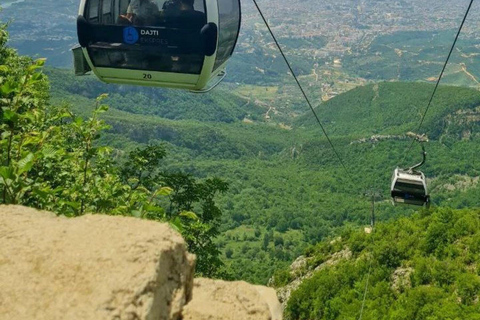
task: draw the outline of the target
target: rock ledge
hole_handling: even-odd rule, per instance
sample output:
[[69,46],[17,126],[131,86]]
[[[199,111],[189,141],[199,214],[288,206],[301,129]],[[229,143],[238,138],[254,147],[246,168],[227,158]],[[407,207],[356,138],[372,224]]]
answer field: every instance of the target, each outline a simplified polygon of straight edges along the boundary
[[[278,300],[271,296],[273,289],[253,286],[243,282],[230,283],[205,279],[197,279],[193,290],[194,256],[187,252],[185,243],[181,236],[165,224],[128,217],[97,215],[87,215],[72,219],[19,206],[0,206],[0,319],[34,319],[39,320],[70,319],[153,320],[236,319],[247,320],[251,319],[280,320],[282,315],[273,316],[279,306]],[[210,297],[210,304],[200,302],[205,297]],[[210,314],[211,318],[205,318],[204,314]]]

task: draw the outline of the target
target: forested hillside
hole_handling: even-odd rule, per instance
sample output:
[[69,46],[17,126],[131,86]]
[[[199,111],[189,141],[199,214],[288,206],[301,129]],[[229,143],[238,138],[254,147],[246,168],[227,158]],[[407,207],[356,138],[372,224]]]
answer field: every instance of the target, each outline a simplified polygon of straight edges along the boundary
[[[90,109],[91,99],[104,90],[112,92],[114,97],[106,100],[114,108],[101,116],[112,126],[102,141],[122,151],[153,142],[162,142],[168,145],[167,157],[161,162],[164,169],[185,172],[200,177],[217,176],[229,183],[229,191],[217,198],[223,214],[220,228],[222,232],[217,242],[230,269],[229,277],[262,283],[266,283],[275,270],[286,266],[312,244],[339,233],[344,227],[369,224],[370,205],[363,193],[375,187],[382,195],[378,220],[385,220],[413,213],[413,208],[394,208],[388,200],[391,172],[397,166],[408,166],[420,160],[420,148],[416,145],[406,154],[411,141],[404,133],[416,129],[433,85],[422,83],[382,83],[360,87],[321,104],[317,110],[353,180],[349,178],[308,110],[289,127],[265,119],[266,106],[246,101],[236,93],[221,90],[202,96],[182,92],[104,85],[87,78],[78,81],[66,71],[49,69],[48,73],[52,81],[52,100],[69,102],[79,114]],[[478,170],[476,154],[480,152],[478,129],[480,98],[478,91],[466,88],[441,86],[423,126],[432,140],[427,146],[428,160],[424,170],[428,177],[433,204],[460,208],[478,206]],[[141,113],[152,113],[156,115],[145,117]],[[141,100],[135,99],[135,95],[142,95]]]
[[[184,211],[198,213],[201,224],[195,226],[214,225],[212,229],[203,229],[211,242],[205,254],[221,258],[226,265],[218,276],[266,284],[276,269],[286,267],[310,245],[339,234],[344,228],[369,224],[370,204],[364,193],[373,190],[380,194],[378,220],[383,221],[413,214],[414,209],[394,207],[389,203],[389,188],[391,173],[396,166],[407,166],[417,162],[420,154],[418,144],[409,150],[411,141],[404,133],[415,130],[433,89],[433,84],[415,82],[384,82],[362,86],[321,103],[322,93],[313,89],[309,94],[316,103],[316,110],[344,164],[344,169],[307,107],[299,103],[298,92],[281,85],[247,87],[228,82],[205,96],[179,91],[102,84],[92,77],[76,78],[71,71],[47,68],[48,81],[42,76],[43,89],[34,91],[40,102],[42,122],[31,128],[42,131],[50,125],[62,125],[53,131],[61,150],[71,150],[73,154],[55,153],[57,163],[49,168],[49,174],[70,167],[68,192],[59,187],[57,179],[50,182],[43,176],[34,192],[47,191],[47,200],[29,199],[31,205],[49,205],[68,208],[72,215],[82,214],[86,209],[104,212],[120,207],[119,212],[191,224],[188,217],[178,215]],[[429,180],[429,188],[434,205],[458,208],[477,207],[480,193],[477,155],[480,150],[478,127],[480,98],[478,90],[441,85],[420,133],[427,133],[432,141],[427,145],[428,159],[423,169]],[[21,58],[21,66],[13,57],[5,72],[11,75],[2,78],[9,109],[19,88],[9,86],[27,72],[32,76],[43,63],[29,70],[29,59]],[[183,195],[184,188],[194,186],[190,199],[173,197],[169,188],[163,196],[155,193],[158,188],[171,187]],[[142,201],[136,202],[129,196],[117,199],[125,202],[112,204],[104,199],[121,191],[136,194],[140,192]],[[19,163],[25,165],[52,155],[26,145],[34,156]],[[214,200],[215,219],[203,219],[203,203]],[[119,189],[99,188],[100,177],[112,176]],[[19,150],[20,161],[31,153],[12,148],[5,137],[1,139],[5,150]],[[14,142],[21,146],[22,122],[16,122],[14,131],[20,135]],[[20,184],[17,195],[30,194],[32,186]],[[138,159],[136,173],[125,169]],[[2,153],[3,167],[11,163],[6,153]],[[141,207],[147,199],[154,199],[152,207]],[[95,134],[87,133],[88,126],[95,126]],[[90,193],[80,193],[91,182]],[[15,177],[30,176],[21,170]],[[200,230],[191,229],[184,234],[191,235]],[[10,57],[16,56],[11,49],[6,49]],[[135,174],[141,174],[142,181],[135,180]],[[5,118],[3,124],[8,127],[10,118]],[[69,200],[57,201],[62,194]],[[210,181],[223,182],[212,187]],[[142,161],[152,161],[146,168]],[[151,216],[145,212],[158,210]],[[20,107],[16,112],[28,112]],[[51,99],[47,99],[48,86]],[[14,116],[7,112],[4,117]]]
[[323,241],[308,250],[305,264],[293,274],[284,273],[284,284],[296,277],[307,274],[311,270],[318,269],[291,294],[286,311],[287,319],[309,320],[314,319],[359,319],[366,286],[368,286],[362,315],[364,319],[389,319],[393,320],[410,319],[480,319],[480,211],[471,209],[457,210],[440,208],[429,211],[421,211],[408,218],[401,218],[389,223],[379,223],[374,232],[370,234],[358,229],[347,229],[333,241]]
[[[409,131],[417,130],[421,116],[424,112],[433,90],[433,85],[420,82],[380,82],[380,83],[359,87],[326,102],[320,105],[317,109],[319,116],[328,127],[331,134],[336,136],[340,135],[344,136],[363,137],[374,134],[387,135],[401,135]],[[424,123],[425,132],[432,140],[438,140],[442,135],[449,134],[461,139],[463,132],[478,132],[478,122],[473,118],[460,120],[460,114],[456,115],[458,121],[454,124],[447,120],[448,116],[460,110],[466,114],[476,115],[479,110],[475,109],[480,106],[480,91],[463,87],[443,86],[436,94],[432,103],[430,112],[426,116]],[[297,125],[309,128],[313,127],[317,124],[312,116],[306,114],[297,120]]]
[[241,120],[247,117],[256,120],[260,118],[263,110],[249,101],[238,96],[226,94],[227,90],[206,95],[194,95],[178,90],[160,90],[156,88],[152,88],[112,85],[102,83],[93,77],[72,77],[72,71],[63,69],[47,69],[46,73],[53,83],[52,90],[54,98],[69,100],[68,96],[74,96],[84,100],[94,98],[104,93],[108,93],[105,103],[114,106],[118,110],[126,111],[133,114],[152,115],[174,120],[190,120],[224,122],[228,123]]

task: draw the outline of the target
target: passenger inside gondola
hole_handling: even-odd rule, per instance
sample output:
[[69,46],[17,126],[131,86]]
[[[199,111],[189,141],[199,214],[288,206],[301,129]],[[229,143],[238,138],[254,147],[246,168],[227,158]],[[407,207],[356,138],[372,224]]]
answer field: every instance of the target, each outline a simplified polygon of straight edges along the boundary
[[180,1],[178,0],[168,0],[164,2],[162,6],[162,12],[166,15],[172,15],[178,12],[180,8]]
[[[200,31],[206,23],[206,18],[205,13],[195,10],[194,6],[195,0],[167,0],[163,6],[163,10],[166,26],[174,28],[191,30],[190,32],[198,33],[198,36],[191,38],[190,48],[198,48],[201,46],[200,39]],[[204,55],[197,52],[185,52],[170,56],[170,72],[181,73],[196,74],[200,73],[204,56]]]
[[124,24],[125,20],[129,22],[134,25],[141,26],[153,26],[158,25],[161,19],[159,9],[156,3],[152,0],[132,0],[128,7],[125,15],[120,15],[120,24]]
[[164,11],[166,23],[170,26],[179,28],[192,29],[196,29],[200,30],[206,23],[206,18],[205,13],[201,11],[195,10],[194,5],[195,0],[168,0],[164,5]]
[[[118,15],[116,21],[116,25],[150,26],[154,27],[165,26],[183,29],[200,30],[206,23],[206,16],[203,10],[203,4],[198,4],[200,10],[195,10],[195,0],[131,0],[130,2],[120,2],[120,10],[124,12]],[[159,9],[160,5],[162,9]]]

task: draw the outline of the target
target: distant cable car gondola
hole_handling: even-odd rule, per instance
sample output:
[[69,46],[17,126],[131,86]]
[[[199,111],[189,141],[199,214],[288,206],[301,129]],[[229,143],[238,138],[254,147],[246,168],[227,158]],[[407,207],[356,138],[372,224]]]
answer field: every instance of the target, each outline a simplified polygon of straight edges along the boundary
[[76,75],[82,75],[92,70],[103,82],[187,89],[198,92],[205,92],[217,85],[225,77],[225,64],[232,54],[238,37],[240,26],[240,0],[81,0],[77,23],[79,45],[73,49]]
[[[393,174],[391,186],[391,194],[394,204],[402,204],[422,206],[425,205],[429,206],[430,202],[430,197],[428,194],[425,175],[420,171],[416,170],[426,162],[426,151],[422,143],[422,152],[423,158],[421,162],[407,169],[396,168]],[[421,142],[427,141],[425,137],[423,141],[416,139]]]

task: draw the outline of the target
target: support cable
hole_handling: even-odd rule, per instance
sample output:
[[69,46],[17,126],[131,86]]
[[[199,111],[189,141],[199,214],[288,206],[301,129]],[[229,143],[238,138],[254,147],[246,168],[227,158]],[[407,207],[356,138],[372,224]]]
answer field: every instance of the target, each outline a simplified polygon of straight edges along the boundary
[[299,81],[288,60],[282,49],[273,32],[263,13],[258,5],[257,1],[253,0],[254,3],[260,15],[270,34],[273,39],[285,62],[290,72],[294,78],[298,87],[302,93],[305,100],[310,108],[322,130],[330,146],[331,147],[351,182],[355,185],[354,179],[350,173],[340,155],[329,137],[325,128],[322,124],[319,118],[308,97]]
[[[438,88],[440,82],[442,78],[447,65],[454,49],[465,22],[471,8],[474,0],[471,0],[469,5],[466,11],[462,21],[455,38],[443,67],[441,72],[438,78],[434,89],[427,105],[427,107],[422,117],[419,125],[417,129],[417,133],[419,133],[421,128],[423,124],[427,113],[431,105],[433,99]],[[415,140],[413,140],[410,146],[407,150],[405,154],[405,158],[413,146]]]

